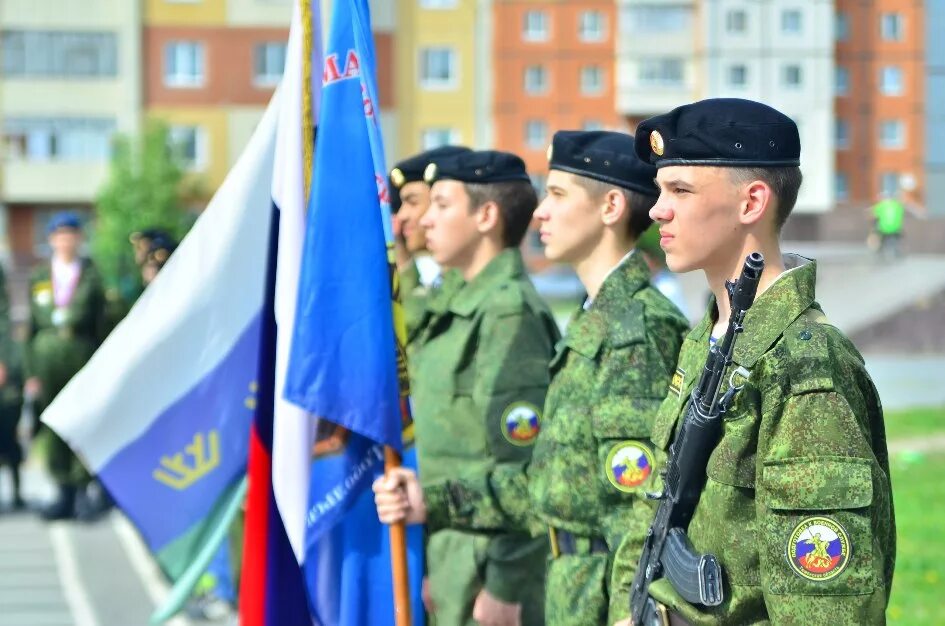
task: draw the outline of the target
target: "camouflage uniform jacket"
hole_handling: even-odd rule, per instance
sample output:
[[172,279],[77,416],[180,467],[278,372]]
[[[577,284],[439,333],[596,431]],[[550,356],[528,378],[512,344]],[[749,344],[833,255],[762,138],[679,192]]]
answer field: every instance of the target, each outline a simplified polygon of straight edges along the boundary
[[[543,422],[527,474],[521,466],[499,467],[487,475],[425,489],[429,523],[483,529],[509,525],[538,534],[552,526],[585,537],[602,537],[613,552],[627,529],[628,510],[644,488],[649,488],[653,457],[649,434],[656,411],[667,394],[667,384],[689,324],[673,304],[649,283],[649,271],[642,256],[634,253],[607,277],[588,311],[580,310],[571,321],[551,363],[552,382],[548,392]],[[628,591],[632,580],[624,581]]]
[[[815,262],[790,256],[785,261],[801,264],[781,275],[757,300],[746,316],[744,333],[736,340],[733,368],[743,368],[732,380],[742,387],[724,420],[722,439],[709,458],[706,483],[687,533],[697,551],[715,554],[724,570],[724,602],[715,608],[693,607],[680,598],[665,579],[655,581],[650,594],[679,613],[692,624],[882,624],[891,584],[895,557],[895,530],[883,416],[879,399],[860,354],[840,331],[829,324],[815,301]],[[672,390],[660,410],[652,434],[654,443],[665,452],[706,359],[715,306],[684,342]],[[620,567],[635,567],[640,545],[629,537]]]
[[45,264],[34,272],[30,281],[30,308],[28,342],[25,352],[26,377],[38,376],[43,382],[43,403],[49,402],[68,381],[88,360],[104,338],[105,322],[105,298],[100,274],[90,260],[82,259],[81,271],[70,302],[62,308],[55,307],[51,277],[51,265]]
[[[529,282],[519,250],[507,249],[490,262],[472,281],[449,287],[429,305],[411,346],[415,430],[421,481],[423,485],[479,474],[507,465],[522,466],[530,459],[540,412],[549,382],[548,365],[558,333],[552,314]],[[522,539],[498,532],[491,541],[485,568],[485,587],[499,598],[514,597],[515,590],[507,587],[522,577],[509,562],[515,561],[514,545]]]

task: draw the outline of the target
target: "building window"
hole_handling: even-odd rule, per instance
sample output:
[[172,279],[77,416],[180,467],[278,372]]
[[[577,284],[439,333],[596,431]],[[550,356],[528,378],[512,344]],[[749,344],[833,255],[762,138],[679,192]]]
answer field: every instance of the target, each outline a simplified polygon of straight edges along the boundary
[[850,32],[849,17],[846,12],[841,11],[836,13],[835,20],[835,40],[839,42],[844,42],[848,40]]
[[882,172],[880,178],[880,190],[882,195],[889,196],[894,196],[898,194],[900,186],[900,174],[897,172]]
[[603,93],[604,89],[604,73],[602,68],[598,66],[586,66],[581,68],[580,77],[580,87],[582,95],[599,95]]
[[422,87],[426,89],[453,89],[457,85],[456,52],[450,47],[428,47],[421,49],[420,75]]
[[7,117],[3,122],[3,151],[6,157],[13,160],[41,162],[48,161],[96,162],[107,161],[111,154],[111,142],[116,126],[114,119],[104,118],[81,118]]
[[7,76],[26,77],[101,77],[117,75],[117,39],[114,33],[54,31],[22,31],[9,30],[0,32],[0,58],[2,62],[2,73]]
[[846,201],[849,197],[849,178],[847,174],[842,172],[835,172],[835,197],[836,201]]
[[899,13],[883,13],[880,17],[880,31],[882,39],[888,41],[902,41],[904,34],[903,16]]
[[799,35],[802,31],[802,12],[798,9],[787,9],[782,12],[781,17],[781,27],[782,33],[789,35]]
[[883,95],[896,96],[902,95],[903,91],[903,83],[902,70],[897,66],[884,66],[880,71],[880,90]]
[[[545,196],[547,189],[547,176],[542,174],[529,174],[529,177],[533,186],[534,187],[539,198],[543,198]],[[538,247],[535,249],[540,252],[544,249],[538,237],[533,237],[530,241],[537,241]]]
[[604,130],[604,124],[600,120],[592,119],[588,119],[583,121],[582,126],[582,130],[587,131],[599,131]]
[[542,120],[528,120],[525,125],[525,143],[528,148],[533,149],[545,149],[548,143],[548,126],[546,122]]
[[786,88],[796,89],[800,87],[802,83],[802,68],[798,65],[792,64],[784,66],[783,71],[783,83]]
[[737,88],[744,88],[747,84],[747,67],[742,64],[729,66],[728,77],[728,83],[730,87]]
[[683,85],[683,59],[674,57],[659,57],[657,58],[644,58],[640,60],[638,75],[638,81],[641,86],[653,86],[678,87]]
[[526,11],[523,17],[523,32],[522,36],[524,41],[533,42],[541,42],[549,40],[549,26],[547,14],[543,11],[536,10]]
[[457,5],[457,0],[420,0],[420,7],[424,9],[446,9],[455,8]]
[[621,8],[620,15],[620,32],[624,34],[639,34],[670,33],[684,31],[690,27],[692,20],[693,9],[688,6],[656,5],[651,4],[635,5],[624,4]]
[[255,85],[270,86],[275,85],[281,79],[284,69],[286,53],[286,42],[264,42],[256,45],[254,51],[254,81]]
[[747,13],[743,10],[738,9],[728,10],[726,17],[726,31],[730,34],[744,34],[747,30]]
[[837,65],[835,73],[835,96],[846,96],[849,92],[849,69]]
[[585,11],[580,14],[579,21],[579,37],[581,41],[588,42],[597,42],[604,41],[606,37],[605,28],[605,18],[602,12],[596,11]]
[[194,41],[172,41],[166,43],[164,47],[164,84],[169,87],[197,87],[204,84],[204,47],[202,43]]
[[459,132],[451,128],[427,128],[422,131],[421,138],[421,150],[428,150],[447,145],[458,145],[461,141]]
[[849,148],[850,144],[850,133],[849,124],[846,120],[840,119],[836,119],[835,124],[835,145],[838,150],[844,150]]
[[883,120],[880,124],[880,133],[879,142],[881,147],[885,149],[901,149],[905,147],[905,126],[903,120]]
[[548,72],[544,66],[537,65],[526,67],[524,73],[524,91],[530,95],[541,95],[548,92]]
[[199,126],[175,126],[170,127],[168,133],[168,142],[172,151],[180,161],[183,167],[190,171],[200,171],[205,169],[208,163],[208,152],[206,130]]

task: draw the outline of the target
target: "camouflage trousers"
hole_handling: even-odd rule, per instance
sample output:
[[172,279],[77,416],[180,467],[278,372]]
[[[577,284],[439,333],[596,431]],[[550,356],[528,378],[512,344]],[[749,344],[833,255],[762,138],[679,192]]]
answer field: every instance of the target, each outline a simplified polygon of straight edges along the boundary
[[[548,626],[579,626],[612,624],[616,619],[609,619],[609,605],[611,600],[609,592],[610,573],[611,569],[609,555],[602,553],[562,555],[550,561],[547,577],[545,611]],[[628,598],[614,598],[619,602],[629,602]]]
[[[490,536],[452,530],[443,530],[435,533],[428,539],[426,553],[430,595],[436,611],[428,617],[429,626],[477,626],[472,617],[476,597],[483,587],[490,545],[494,541]],[[544,572],[547,553],[543,541],[511,550],[522,554],[521,558],[515,558],[516,580],[520,581],[515,585],[516,593],[522,605],[522,626],[540,626],[544,625]],[[510,566],[504,563],[504,570]]]

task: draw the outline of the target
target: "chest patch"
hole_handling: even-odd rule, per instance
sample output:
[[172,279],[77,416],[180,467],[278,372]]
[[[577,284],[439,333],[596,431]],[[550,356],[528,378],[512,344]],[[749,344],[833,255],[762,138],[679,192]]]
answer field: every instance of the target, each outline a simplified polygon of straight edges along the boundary
[[669,390],[678,397],[680,397],[684,386],[685,370],[681,368],[677,368],[671,379]]
[[787,543],[787,556],[793,571],[803,578],[814,581],[824,581],[832,579],[839,575],[847,566],[852,550],[848,535],[842,526],[829,517],[808,517],[795,527]]
[[517,446],[527,446],[533,444],[540,430],[540,410],[532,404],[527,402],[514,402],[504,409],[501,421],[502,432],[507,441]]
[[50,281],[43,281],[34,285],[33,290],[33,297],[37,305],[44,307],[51,305],[53,300],[52,286]]
[[606,460],[604,470],[610,483],[617,489],[624,492],[631,492],[645,482],[652,473],[654,464],[652,453],[646,445],[638,441],[629,440],[616,443],[609,453]]

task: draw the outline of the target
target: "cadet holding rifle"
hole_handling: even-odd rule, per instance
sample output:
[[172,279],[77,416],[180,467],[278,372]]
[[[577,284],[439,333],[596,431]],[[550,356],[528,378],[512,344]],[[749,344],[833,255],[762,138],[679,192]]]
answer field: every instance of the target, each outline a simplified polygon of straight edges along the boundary
[[[884,424],[878,395],[855,347],[828,320],[815,300],[815,262],[780,252],[778,234],[793,207],[801,183],[799,134],[794,121],[766,105],[746,100],[716,99],[687,105],[641,123],[636,136],[636,154],[656,165],[661,195],[650,214],[661,224],[661,242],[671,271],[704,270],[715,299],[705,317],[685,340],[669,394],[659,410],[652,433],[659,465],[670,468],[652,489],[663,496],[640,561],[642,537],[627,537],[614,568],[636,569],[632,611],[638,624],[883,624],[894,564],[895,534]],[[712,423],[712,416],[695,417],[696,388],[714,396],[699,402],[702,412],[715,413],[721,431],[703,438],[710,450],[673,454],[690,446],[690,422]],[[728,347],[736,326],[742,325],[716,396],[703,375]],[[757,276],[757,295],[748,309],[745,293],[730,299],[727,281],[737,278],[745,263],[743,288]],[[717,338],[721,347],[706,357]],[[724,398],[723,412],[713,400]]]

